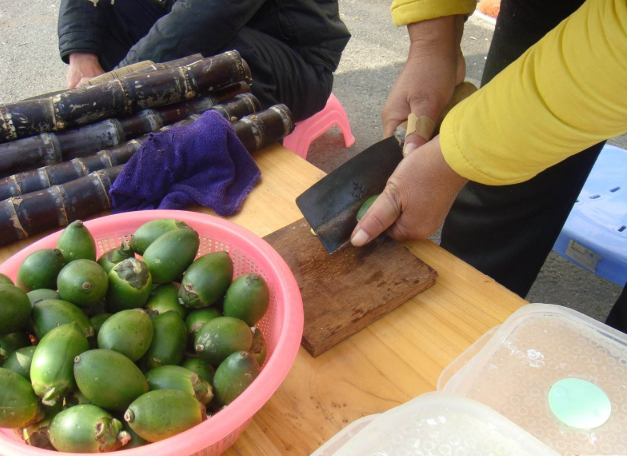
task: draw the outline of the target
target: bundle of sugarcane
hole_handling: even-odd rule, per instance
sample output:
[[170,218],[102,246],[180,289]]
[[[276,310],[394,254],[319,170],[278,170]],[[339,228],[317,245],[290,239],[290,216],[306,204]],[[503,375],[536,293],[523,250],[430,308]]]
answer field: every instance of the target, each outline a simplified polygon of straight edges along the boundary
[[[113,167],[97,171],[88,175],[61,185],[56,185],[47,189],[10,198],[0,202],[0,246],[6,245],[20,239],[60,226],[64,226],[78,219],[83,219],[110,208],[111,204],[108,191],[124,165],[118,165]],[[279,105],[243,118],[233,124],[235,132],[251,152],[278,140],[287,135],[294,129],[289,109],[283,105]]]
[[127,115],[146,108],[166,105],[193,98],[206,91],[213,91],[242,81],[251,82],[250,70],[237,51],[229,51],[213,57],[209,57],[188,65],[139,74],[132,74],[100,84],[72,89],[51,97],[32,99],[4,105],[0,105],[0,143],[36,135],[43,132],[63,130],[119,115]]
[[[95,171],[120,165],[127,162],[149,135],[143,135],[124,144],[111,148],[103,150],[95,154],[73,159],[65,162],[46,166],[38,169],[24,172],[0,179],[0,200],[40,190],[81,178]],[[255,113],[260,110],[260,104],[254,95],[247,93],[237,95],[226,103],[215,105],[209,109],[216,111],[228,120],[232,122]],[[167,130],[173,126],[186,125],[196,120],[200,115],[195,113],[185,119],[173,124],[162,127],[160,131]]]
[[[0,177],[5,177],[22,171],[74,159],[104,149],[120,145],[126,141],[157,130],[196,113],[201,113],[233,98],[242,93],[247,94],[243,101],[250,102],[249,86],[245,83],[238,83],[199,98],[161,107],[143,110],[130,116],[117,119],[109,119],[81,127],[57,133],[47,133],[6,143],[0,144]],[[245,116],[252,111],[244,111]],[[253,103],[259,104],[256,98]]]

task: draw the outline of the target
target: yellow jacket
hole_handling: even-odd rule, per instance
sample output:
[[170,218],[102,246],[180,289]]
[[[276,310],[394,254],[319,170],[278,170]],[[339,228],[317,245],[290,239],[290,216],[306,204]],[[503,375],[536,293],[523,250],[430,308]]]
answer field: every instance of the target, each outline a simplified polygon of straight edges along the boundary
[[[453,109],[445,119],[440,131],[440,141],[445,160],[459,174],[471,180],[490,185],[506,185],[528,180],[543,170],[601,141],[627,132],[627,0],[588,0],[585,4],[474,95]],[[392,6],[393,20],[399,25],[451,14],[467,14],[474,10],[475,0],[395,0]]]

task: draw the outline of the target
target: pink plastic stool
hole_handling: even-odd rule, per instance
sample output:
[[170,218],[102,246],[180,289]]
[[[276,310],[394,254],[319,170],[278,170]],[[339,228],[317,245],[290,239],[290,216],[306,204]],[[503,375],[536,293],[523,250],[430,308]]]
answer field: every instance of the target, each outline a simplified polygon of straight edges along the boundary
[[309,148],[312,142],[333,126],[338,126],[343,134],[345,145],[347,148],[353,145],[355,141],[346,112],[337,98],[332,92],[323,110],[304,120],[296,123],[294,131],[283,140],[283,146],[305,159]]

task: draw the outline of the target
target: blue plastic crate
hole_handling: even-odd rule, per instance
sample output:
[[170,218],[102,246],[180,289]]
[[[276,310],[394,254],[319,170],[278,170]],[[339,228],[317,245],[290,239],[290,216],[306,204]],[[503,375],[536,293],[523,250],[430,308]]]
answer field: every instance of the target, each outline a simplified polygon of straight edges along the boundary
[[627,151],[611,145],[606,145],[599,156],[553,248],[557,252],[572,262],[602,277],[622,286],[627,282]]

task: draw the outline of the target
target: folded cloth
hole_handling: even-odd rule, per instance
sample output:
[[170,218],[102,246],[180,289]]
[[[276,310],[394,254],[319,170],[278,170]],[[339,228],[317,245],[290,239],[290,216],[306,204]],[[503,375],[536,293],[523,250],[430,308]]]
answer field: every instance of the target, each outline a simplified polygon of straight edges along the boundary
[[191,125],[173,127],[163,132],[152,134],[129,161],[110,188],[112,211],[116,213],[136,210],[155,209],[181,209],[195,203],[213,209],[219,215],[232,215],[239,210],[244,200],[260,177],[260,170],[235,133],[230,123],[215,111],[207,111]]

